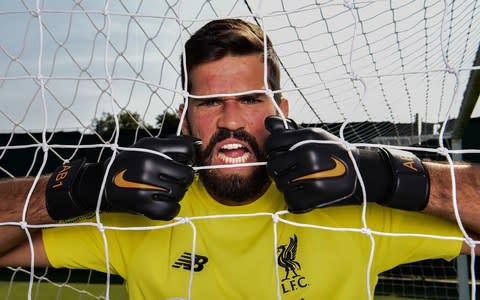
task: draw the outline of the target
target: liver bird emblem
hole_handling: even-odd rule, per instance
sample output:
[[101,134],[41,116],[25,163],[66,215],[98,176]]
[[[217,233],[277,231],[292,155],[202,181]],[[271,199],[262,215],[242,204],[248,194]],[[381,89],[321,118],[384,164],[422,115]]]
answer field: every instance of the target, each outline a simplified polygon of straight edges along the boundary
[[299,276],[295,270],[301,270],[301,266],[296,260],[295,262],[298,241],[297,237],[294,233],[293,239],[291,236],[288,246],[284,245],[280,245],[277,249],[277,257],[278,265],[285,269],[285,278],[281,281],[289,279],[289,275],[292,271],[293,275],[292,279]]

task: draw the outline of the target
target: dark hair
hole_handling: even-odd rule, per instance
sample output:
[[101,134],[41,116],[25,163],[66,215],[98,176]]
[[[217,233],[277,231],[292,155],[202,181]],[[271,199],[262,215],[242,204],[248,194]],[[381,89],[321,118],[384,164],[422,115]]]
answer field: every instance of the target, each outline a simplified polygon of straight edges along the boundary
[[[186,67],[188,75],[195,66],[206,63],[218,60],[229,55],[244,55],[259,54],[263,56],[264,52],[264,34],[262,29],[258,25],[239,19],[222,19],[209,22],[192,35],[185,45]],[[268,80],[269,88],[273,90],[280,90],[280,73],[279,60],[267,35],[267,58]],[[181,58],[181,73],[182,85],[184,88],[185,76],[183,66],[183,55]],[[281,93],[275,93],[274,98],[278,103],[281,98]],[[192,84],[188,76],[188,90],[190,93]]]

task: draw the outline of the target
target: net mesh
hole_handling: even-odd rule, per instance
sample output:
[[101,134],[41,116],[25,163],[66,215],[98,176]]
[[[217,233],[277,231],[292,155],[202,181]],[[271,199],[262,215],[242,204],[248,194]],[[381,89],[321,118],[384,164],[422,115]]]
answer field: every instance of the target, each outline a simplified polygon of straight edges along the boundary
[[[83,156],[92,161],[101,161],[144,136],[159,136],[176,132],[179,121],[172,117],[187,94],[181,87],[179,62],[184,43],[193,32],[210,20],[227,17],[238,17],[259,24],[272,39],[282,65],[282,93],[290,102],[290,116],[305,126],[324,127],[348,142],[358,146],[389,145],[415,151],[422,157],[439,158],[453,164],[452,155],[480,153],[478,149],[454,149],[448,140],[462,105],[463,94],[471,72],[480,68],[473,63],[480,42],[480,15],[477,1],[236,1],[142,1],[138,0],[84,1],[0,1],[0,77],[0,89],[3,100],[0,104],[0,170],[3,177],[38,176],[52,171],[57,164]],[[37,282],[45,282],[51,273],[24,268],[4,270],[8,288],[2,292],[9,300],[21,273],[29,274],[23,296],[39,298]],[[379,285],[378,295],[410,288],[413,281],[425,283],[425,278],[437,275],[399,275],[394,272],[384,275]],[[111,294],[110,282],[112,278],[108,273],[101,291],[90,292],[88,287],[77,288],[68,277],[59,284],[58,298],[71,297],[62,295],[64,288],[75,290],[78,297],[117,298]],[[454,264],[438,267],[449,280],[457,280]],[[458,296],[454,282],[452,292],[440,292],[430,297],[438,299]],[[369,231],[366,219],[363,228],[354,229],[371,237],[380,233]],[[20,222],[13,224],[0,222],[0,226],[24,226],[26,233],[31,225]],[[272,216],[272,226],[284,221],[280,212]],[[175,224],[189,223],[195,229],[194,219],[178,219]],[[471,280],[475,281],[474,262],[470,262]],[[306,224],[293,224],[297,226],[310,226],[318,230],[332,230]],[[100,222],[90,225],[103,228]],[[474,283],[471,287],[474,298],[475,288]],[[368,297],[372,298],[374,291],[369,291]]]

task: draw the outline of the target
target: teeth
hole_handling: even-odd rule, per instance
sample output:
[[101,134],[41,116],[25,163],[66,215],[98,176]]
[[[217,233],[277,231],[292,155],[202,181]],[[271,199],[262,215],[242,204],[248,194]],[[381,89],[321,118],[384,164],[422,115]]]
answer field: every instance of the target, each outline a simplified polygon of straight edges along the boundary
[[235,158],[227,156],[224,154],[220,152],[218,155],[219,158],[226,164],[239,164],[247,162],[250,156],[250,153],[248,152],[244,153],[242,156],[236,157]]
[[[252,155],[247,151],[245,151],[241,156],[235,157],[231,157],[226,155],[225,153],[221,152],[218,153],[218,158],[226,164],[239,164],[246,163],[250,157]],[[233,150],[243,149],[247,148],[243,145],[239,143],[229,143],[231,144],[226,144],[221,147],[220,150]]]
[[226,144],[221,147],[222,150],[233,150],[237,149],[244,148],[243,145],[236,143],[234,144]]

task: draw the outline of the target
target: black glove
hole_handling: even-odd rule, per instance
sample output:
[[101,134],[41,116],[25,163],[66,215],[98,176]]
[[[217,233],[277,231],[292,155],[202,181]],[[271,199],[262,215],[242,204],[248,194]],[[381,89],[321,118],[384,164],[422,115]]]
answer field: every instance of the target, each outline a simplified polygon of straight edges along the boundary
[[[276,116],[270,116],[265,121],[265,126],[271,133],[264,144],[268,156],[267,169],[279,188],[284,194],[289,211],[295,213],[307,212],[314,208],[332,205],[359,204],[363,202],[361,186],[352,161],[347,150],[339,138],[321,129],[301,128],[291,120],[288,120],[288,129],[286,129],[283,120]],[[353,148],[351,151],[359,168],[366,190],[367,201],[373,201],[386,206],[407,210],[418,211],[423,210],[428,203],[429,187],[429,180],[427,170],[416,156],[409,152],[391,149],[382,149],[378,148],[366,149]],[[290,150],[295,144],[308,140],[332,142],[335,143],[306,143]]]
[[[100,209],[104,211],[121,211],[144,215],[152,219],[171,220],[177,215],[180,209],[179,202],[194,179],[194,171],[192,167],[195,157],[195,144],[199,144],[199,140],[189,136],[176,136],[167,138],[143,138],[131,147],[151,150],[168,155],[170,159],[151,153],[127,150],[120,153],[116,156],[107,176]],[[46,204],[49,215],[56,220],[67,220],[90,213],[95,211],[102,182],[110,159],[104,162],[88,164],[84,159],[75,161],[58,167],[49,179],[46,192]]]

